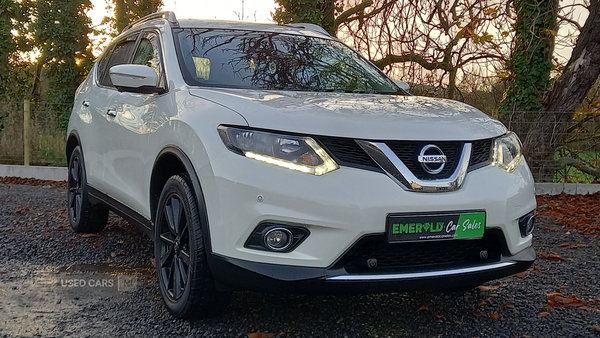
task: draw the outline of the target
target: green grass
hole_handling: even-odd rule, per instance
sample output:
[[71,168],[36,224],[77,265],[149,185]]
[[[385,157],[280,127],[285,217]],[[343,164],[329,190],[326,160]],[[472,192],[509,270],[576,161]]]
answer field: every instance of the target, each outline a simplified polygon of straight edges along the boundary
[[[554,182],[559,183],[593,183],[597,178],[581,171],[576,168],[568,165],[565,169],[555,170]],[[569,157],[581,160],[586,165],[592,168],[600,168],[600,152],[594,151],[585,151],[574,154],[568,154],[571,156],[568,156],[560,151],[557,151],[554,156],[555,160],[559,159],[561,157]]]

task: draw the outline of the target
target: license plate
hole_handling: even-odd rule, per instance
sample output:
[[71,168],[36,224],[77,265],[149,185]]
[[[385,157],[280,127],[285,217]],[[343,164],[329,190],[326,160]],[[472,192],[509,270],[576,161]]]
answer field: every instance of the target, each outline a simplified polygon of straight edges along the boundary
[[439,213],[432,214],[424,213],[396,214],[390,214],[387,216],[386,227],[388,243],[430,241],[460,239],[470,239],[483,237],[484,233],[486,218],[486,212],[477,210],[479,211],[474,211]]

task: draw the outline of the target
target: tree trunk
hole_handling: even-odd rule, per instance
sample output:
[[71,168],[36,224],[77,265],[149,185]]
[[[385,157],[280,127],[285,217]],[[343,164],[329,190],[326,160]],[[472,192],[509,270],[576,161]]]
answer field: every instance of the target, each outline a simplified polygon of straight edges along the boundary
[[525,154],[530,165],[534,170],[534,178],[539,181],[552,181],[554,170],[554,153],[560,141],[560,136],[564,134],[576,110],[583,101],[600,74],[600,4],[599,0],[593,0],[590,7],[590,13],[581,31],[574,49],[565,69],[544,100],[544,108],[545,112],[539,115],[534,126],[528,133],[524,143]]

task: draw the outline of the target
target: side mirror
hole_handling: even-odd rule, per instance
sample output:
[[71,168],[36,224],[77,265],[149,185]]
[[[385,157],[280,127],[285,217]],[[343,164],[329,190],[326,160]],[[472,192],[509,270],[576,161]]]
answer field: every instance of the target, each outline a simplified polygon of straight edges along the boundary
[[407,83],[403,81],[394,79],[393,82],[399,87],[407,93],[409,93],[409,87],[408,83]]
[[128,92],[146,94],[152,94],[156,93],[161,94],[165,92],[164,89],[157,86],[158,80],[158,74],[151,68],[145,65],[125,64],[110,67],[109,74],[113,85],[121,92]]

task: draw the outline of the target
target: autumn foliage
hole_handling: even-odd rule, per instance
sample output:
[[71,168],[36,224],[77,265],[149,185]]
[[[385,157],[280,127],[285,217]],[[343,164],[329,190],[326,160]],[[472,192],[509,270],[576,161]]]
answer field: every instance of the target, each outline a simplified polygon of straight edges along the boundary
[[570,195],[563,193],[559,195],[541,195],[537,196],[538,207],[536,217],[551,217],[556,224],[572,227],[580,234],[594,234],[600,232],[600,193],[589,195]]

